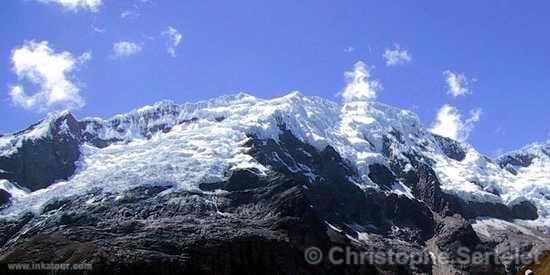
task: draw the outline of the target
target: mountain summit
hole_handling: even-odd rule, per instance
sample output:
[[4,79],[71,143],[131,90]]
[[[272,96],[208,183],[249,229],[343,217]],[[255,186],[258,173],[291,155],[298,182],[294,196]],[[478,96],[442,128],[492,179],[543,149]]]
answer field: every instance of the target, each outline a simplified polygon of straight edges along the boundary
[[[16,258],[38,261],[61,262],[74,257],[99,264],[101,271],[114,270],[126,273],[151,271],[168,273],[171,268],[205,274],[263,273],[270,274],[356,273],[363,268],[372,274],[447,274],[442,272],[468,272],[463,274],[512,274],[526,263],[446,264],[443,270],[431,260],[419,266],[398,265],[334,266],[326,261],[314,266],[304,262],[303,253],[309,247],[349,246],[358,251],[383,251],[389,249],[424,255],[446,253],[457,258],[457,247],[468,247],[473,251],[483,252],[521,247],[523,256],[531,260],[548,249],[550,218],[550,144],[535,144],[493,160],[481,154],[470,145],[437,135],[424,128],[415,113],[368,100],[347,101],[341,104],[296,93],[268,100],[241,93],[196,103],[177,104],[165,101],[104,120],[99,118],[76,119],[69,112],[55,113],[21,132],[0,136],[0,262],[8,263]],[[60,246],[71,251],[69,258],[56,252]],[[260,255],[253,259],[243,258],[248,254]]]

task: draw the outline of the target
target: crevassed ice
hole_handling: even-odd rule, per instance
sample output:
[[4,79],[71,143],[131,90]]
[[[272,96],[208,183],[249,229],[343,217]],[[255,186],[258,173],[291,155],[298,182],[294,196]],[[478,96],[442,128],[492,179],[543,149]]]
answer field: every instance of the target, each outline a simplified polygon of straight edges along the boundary
[[[142,108],[106,121],[99,119],[84,119],[95,123],[85,130],[104,139],[119,139],[127,141],[101,149],[86,145],[81,147],[82,155],[76,174],[69,180],[57,183],[45,189],[30,193],[15,195],[13,205],[2,214],[13,215],[30,210],[37,212],[43,204],[52,199],[76,195],[99,188],[109,192],[120,192],[139,185],[156,184],[174,184],[176,189],[197,190],[199,183],[224,180],[232,169],[254,167],[262,171],[267,170],[247,154],[244,145],[249,135],[277,140],[280,132],[279,124],[283,123],[300,139],[321,149],[330,145],[356,164],[363,178],[362,185],[375,186],[367,177],[369,163],[383,161],[380,151],[382,147],[381,138],[384,132],[394,129],[404,132],[418,132],[418,120],[414,114],[377,103],[361,102],[348,104],[344,106],[317,97],[305,97],[297,92],[287,96],[270,100],[259,99],[245,94],[217,98],[209,101],[177,105],[167,102]],[[166,124],[174,127],[167,133],[158,133],[148,140],[142,136],[143,129],[157,124]],[[158,116],[159,108],[163,114]]]
[[[549,145],[532,144],[519,151],[535,156],[531,165],[527,167],[514,167],[518,174],[515,175],[500,167],[480,154],[471,147],[468,148],[466,159],[460,162],[434,154],[430,155],[436,160],[435,169],[442,182],[442,187],[445,192],[456,194],[468,200],[480,201],[499,202],[511,205],[527,200],[533,202],[537,207],[540,218],[535,224],[550,228],[550,156],[541,147]],[[496,192],[499,196],[491,194]]]
[[[537,166],[520,169],[520,176],[514,176],[480,154],[470,146],[466,145],[466,159],[460,162],[446,157],[436,143],[431,134],[424,130],[418,118],[414,113],[375,102],[360,101],[346,103],[342,105],[317,97],[306,97],[298,93],[293,93],[283,97],[266,100],[243,94],[222,97],[207,101],[179,105],[169,102],[163,102],[105,120],[97,118],[83,120],[90,122],[86,131],[103,139],[114,139],[126,141],[101,149],[86,145],[82,147],[82,155],[77,172],[71,179],[32,193],[19,193],[15,195],[14,205],[0,214],[11,216],[30,210],[37,211],[47,200],[80,194],[98,188],[111,192],[120,192],[139,185],[156,184],[174,184],[177,189],[198,190],[198,183],[224,180],[232,169],[254,167],[261,171],[267,169],[246,154],[245,143],[249,135],[277,140],[280,132],[279,124],[283,123],[297,138],[320,149],[330,145],[357,167],[360,177],[358,185],[365,188],[377,186],[368,179],[368,166],[373,163],[385,163],[389,160],[382,154],[384,137],[391,132],[399,132],[402,141],[392,144],[393,153],[398,156],[412,148],[435,161],[434,168],[442,183],[442,188],[445,192],[457,194],[467,200],[498,202],[511,204],[526,198],[536,203],[542,215],[547,218],[550,199],[541,194],[548,191],[548,184],[540,184],[550,164],[541,171]],[[168,125],[174,128],[167,133],[159,132],[149,139],[143,137],[144,130],[156,125]]]
[[194,124],[176,126],[170,133],[154,135],[151,139],[137,139],[127,144],[118,144],[101,149],[87,145],[81,146],[82,155],[77,173],[68,181],[60,182],[45,189],[23,194],[19,193],[14,195],[13,205],[5,211],[8,216],[13,216],[29,210],[39,212],[42,205],[52,199],[58,199],[91,191],[98,188],[108,192],[120,192],[136,186],[156,184],[160,185],[173,184],[179,189],[192,190],[197,189],[199,183],[221,181],[225,177],[228,170],[238,168],[254,167],[265,172],[265,168],[246,155],[242,144],[247,138],[244,132],[217,125],[210,121],[200,121]]

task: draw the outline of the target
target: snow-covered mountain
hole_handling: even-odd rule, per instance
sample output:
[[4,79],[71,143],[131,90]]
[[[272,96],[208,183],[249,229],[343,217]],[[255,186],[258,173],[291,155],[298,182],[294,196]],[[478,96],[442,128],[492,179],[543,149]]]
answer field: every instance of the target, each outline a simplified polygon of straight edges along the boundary
[[[88,205],[98,204],[99,200],[89,194],[112,194],[117,201],[136,188],[164,187],[159,196],[172,196],[181,192],[211,195],[228,191],[215,184],[228,182],[242,171],[249,171],[258,177],[268,178],[276,172],[302,181],[305,193],[336,181],[345,181],[355,192],[374,197],[384,194],[384,201],[397,195],[395,205],[404,200],[429,209],[442,217],[458,214],[473,221],[482,217],[493,217],[538,232],[550,229],[550,143],[532,145],[493,160],[481,154],[472,146],[430,133],[414,113],[372,101],[337,103],[322,98],[305,96],[299,93],[292,93],[284,97],[266,100],[246,94],[220,97],[204,102],[177,104],[165,101],[108,119],[88,118],[77,120],[68,112],[54,113],[24,131],[0,137],[0,199],[3,205],[0,218],[11,222],[28,214],[41,215],[55,202],[85,197]],[[348,231],[347,236],[355,241],[369,223],[327,214],[325,222],[338,230]],[[475,229],[486,233],[488,223],[480,221]],[[322,166],[324,158],[336,163],[335,169]],[[342,230],[349,221],[357,225]],[[431,235],[420,225],[421,234]],[[398,227],[399,222],[394,219],[393,224]],[[327,207],[319,201],[319,207]]]
[[[388,166],[397,159],[405,170],[411,165],[406,154],[418,154],[431,163],[441,181],[443,190],[469,201],[491,202],[512,205],[527,200],[533,202],[539,210],[540,222],[550,226],[546,209],[550,209],[550,163],[550,145],[532,145],[522,150],[505,155],[494,161],[479,153],[471,146],[432,134],[424,128],[415,113],[374,102],[354,102],[341,105],[321,98],[303,96],[299,93],[293,93],[284,97],[266,100],[243,94],[218,98],[209,101],[179,105],[167,101],[144,107],[110,119],[88,118],[79,122],[82,132],[77,134],[71,133],[65,118],[59,131],[80,136],[83,141],[77,172],[66,181],[62,181],[37,194],[31,193],[15,192],[12,207],[3,213],[18,213],[32,209],[37,211],[41,205],[53,197],[74,195],[97,188],[119,192],[138,185],[156,184],[160,182],[175,182],[180,189],[197,190],[199,183],[221,181],[229,175],[228,171],[245,168],[255,168],[264,172],[268,170],[247,154],[246,140],[252,135],[265,139],[278,139],[281,123],[299,139],[321,150],[330,145],[357,168],[359,177],[353,180],[362,188],[380,188],[369,177],[369,166],[376,163]],[[64,112],[50,114],[46,119],[23,132],[5,136],[0,139],[0,153],[5,157],[15,153],[22,144],[51,136],[53,123],[70,114]],[[407,188],[397,181],[391,188],[396,193]],[[290,167],[297,170],[307,170],[307,167]],[[5,187],[15,183],[4,182]],[[310,179],[315,182],[315,174]]]

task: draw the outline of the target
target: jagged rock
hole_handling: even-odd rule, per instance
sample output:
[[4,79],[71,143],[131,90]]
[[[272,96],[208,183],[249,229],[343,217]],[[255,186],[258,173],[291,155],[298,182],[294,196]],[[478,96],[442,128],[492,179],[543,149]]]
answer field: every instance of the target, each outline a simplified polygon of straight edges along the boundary
[[471,219],[479,217],[492,217],[505,220],[522,219],[530,220],[538,218],[538,216],[536,207],[532,203],[526,202],[510,207],[500,203],[484,202],[466,201],[456,196],[445,194],[445,200],[447,204],[448,213],[453,214],[458,213],[467,219]]
[[[429,246],[432,252],[440,257],[444,257],[444,261],[451,263],[446,267],[448,274],[478,274],[483,275],[502,274],[506,274],[505,267],[497,261],[496,256],[491,245],[483,242],[477,235],[469,222],[457,215],[443,218],[438,224],[434,238],[429,241]],[[470,260],[476,255],[494,255],[494,257],[483,261]]]
[[528,201],[523,201],[518,204],[513,205],[511,208],[514,218],[518,219],[531,220],[535,220],[539,217],[537,207],[532,203]]
[[507,155],[499,157],[497,160],[497,162],[502,169],[511,165],[514,166],[527,167],[531,165],[533,160],[536,156],[535,156],[531,154],[521,153],[517,153],[515,154]]
[[445,137],[435,134],[433,134],[433,136],[437,142],[439,146],[445,155],[450,158],[458,161],[462,161],[466,157],[466,153],[465,150],[462,145],[458,142],[449,138]]
[[99,148],[104,148],[114,143],[123,141],[121,139],[115,138],[103,139],[96,133],[100,133],[105,130],[103,124],[95,120],[85,120],[79,122],[79,126],[81,130],[81,136],[82,142],[87,143]]
[[0,220],[0,260],[2,257],[2,253],[4,246],[9,240],[17,235],[28,223],[33,218],[32,214],[28,213],[19,218],[15,220]]
[[[196,274],[258,274],[261,270],[261,274],[355,274],[360,270],[370,270],[368,274],[379,274],[376,268],[367,264],[362,266],[335,266],[325,261],[319,265],[309,265],[304,261],[303,250],[313,245],[327,250],[333,245],[325,234],[325,225],[319,218],[317,211],[309,207],[309,203],[299,183],[285,177],[276,177],[269,180],[262,178],[262,187],[247,195],[247,191],[236,191],[218,196],[214,206],[211,202],[211,196],[198,193],[176,192],[161,196],[159,192],[165,187],[139,187],[124,194],[132,199],[120,199],[116,196],[103,193],[72,199],[64,204],[62,212],[50,212],[49,216],[37,216],[20,222],[24,228],[34,228],[1,250],[0,263],[20,262],[93,263],[91,274],[102,274],[107,271],[122,274],[145,274],[150,271],[159,274],[172,274],[176,272]],[[0,224],[0,232],[6,232],[6,226],[14,226]]]
[[441,191],[440,183],[435,173],[432,168],[427,165],[423,163],[415,162],[414,164],[416,171],[414,172],[410,172],[406,180],[407,185],[412,186],[412,191],[415,197],[423,201],[434,211],[439,212],[444,211],[443,207],[445,203],[444,200],[445,194]]
[[400,228],[409,228],[413,230],[413,235],[407,238],[409,242],[417,242],[422,243],[432,237],[434,233],[435,223],[433,214],[429,207],[422,203],[416,200],[413,200],[404,196],[399,196],[395,194],[390,194],[385,200],[385,211],[387,218],[391,220],[393,224]]
[[[57,181],[66,179],[72,175],[76,168],[75,162],[79,159],[80,153],[80,131],[77,120],[70,113],[66,113],[58,118],[50,124],[49,135],[32,140],[23,140],[21,146],[16,153],[6,156],[0,156],[0,169],[5,171],[0,175],[0,179],[5,179],[16,182],[18,185],[33,191],[47,187]],[[39,124],[32,126],[26,131],[32,131],[33,127],[38,127]]]
[[261,186],[260,178],[257,171],[255,171],[248,169],[240,170],[234,171],[223,188],[224,190],[231,191],[243,190],[256,188]]
[[368,176],[372,181],[378,185],[383,188],[390,189],[392,188],[393,183],[395,183],[396,179],[395,175],[385,166],[380,164],[373,164],[369,166],[369,172]]

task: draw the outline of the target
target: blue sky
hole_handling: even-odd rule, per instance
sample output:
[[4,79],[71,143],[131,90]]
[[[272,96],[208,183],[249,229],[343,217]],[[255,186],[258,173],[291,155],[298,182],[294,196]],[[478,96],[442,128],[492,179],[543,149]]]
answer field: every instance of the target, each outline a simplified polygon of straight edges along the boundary
[[[244,91],[260,97],[272,98],[297,90],[306,95],[320,96],[339,101],[336,95],[346,87],[344,72],[354,70],[354,64],[361,60],[370,74],[369,83],[379,82],[383,88],[377,91],[377,101],[416,111],[426,127],[432,126],[443,106],[448,106],[446,115],[460,113],[468,135],[460,137],[490,155],[520,147],[525,144],[548,139],[550,132],[550,68],[549,3],[545,1],[307,1],[220,1],[198,0],[181,1],[141,0],[73,0],[74,4],[89,2],[89,6],[65,7],[53,0],[6,0],[0,10],[0,99],[1,133],[19,130],[40,119],[46,111],[64,106],[41,107],[39,103],[25,108],[10,95],[14,87],[21,86],[28,97],[40,90],[40,84],[29,82],[28,73],[14,71],[14,51],[46,41],[52,55],[70,52],[74,65],[66,77],[82,101],[72,112],[78,117],[94,116],[107,117],[164,99],[181,103]],[[117,42],[134,43],[135,48],[123,47],[127,55],[116,55],[113,48]],[[383,55],[386,50],[393,51],[396,64],[389,66]],[[176,47],[172,36],[168,35],[169,26],[183,37]],[[451,74],[454,78],[454,97],[447,81]],[[171,46],[175,55],[167,52]]]

